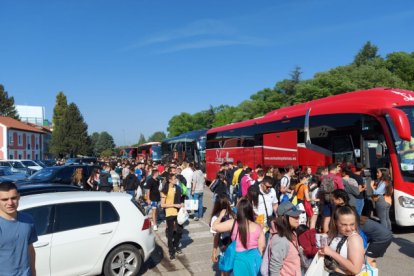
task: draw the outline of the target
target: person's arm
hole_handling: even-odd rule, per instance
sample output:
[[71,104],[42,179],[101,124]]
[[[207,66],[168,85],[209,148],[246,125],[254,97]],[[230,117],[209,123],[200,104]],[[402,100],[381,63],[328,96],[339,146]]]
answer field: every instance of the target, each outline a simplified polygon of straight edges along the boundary
[[[258,249],[261,255],[263,256],[266,246],[265,236],[263,232],[264,231],[260,231],[260,235],[258,241]],[[256,227],[261,227],[258,223]]]
[[234,221],[234,219],[230,219],[224,222],[220,222],[222,221],[222,219],[226,213],[226,211],[227,210],[223,209],[218,217],[214,222],[212,226],[213,231],[215,231],[219,233],[227,232],[231,231]]
[[35,259],[36,259],[35,254],[36,256],[35,250],[32,243],[28,247],[30,266],[32,274],[32,276],[36,276]]
[[355,235],[348,238],[348,259],[342,256],[334,250],[328,246],[325,246],[320,252],[322,251],[322,255],[330,256],[338,262],[338,264],[347,271],[343,271],[354,275],[358,274],[361,270],[364,260],[364,251],[362,238],[358,235]]
[[213,243],[213,247],[211,257],[211,259],[213,263],[217,263],[218,259],[217,254],[217,250],[220,237],[220,235],[221,234],[218,233],[214,234]]
[[306,201],[310,202],[311,200],[309,193],[309,189],[307,187],[306,189],[305,187],[304,194]]

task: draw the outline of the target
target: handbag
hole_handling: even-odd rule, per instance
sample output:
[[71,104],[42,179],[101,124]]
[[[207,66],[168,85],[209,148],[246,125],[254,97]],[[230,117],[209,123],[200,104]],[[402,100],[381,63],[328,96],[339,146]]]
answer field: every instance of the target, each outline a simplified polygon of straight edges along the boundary
[[[236,243],[238,234],[238,230],[235,238],[226,249],[224,253],[220,258],[219,261],[219,270],[223,272],[230,272],[233,270],[234,266],[236,251]],[[232,234],[236,221],[237,220],[234,220],[234,221],[231,232]]]
[[199,200],[197,199],[191,199],[187,200],[184,200],[184,206],[186,210],[198,210],[199,204]]
[[181,207],[177,215],[177,220],[178,224],[182,225],[183,224],[188,220],[189,216],[189,215],[185,208]]
[[310,218],[314,215],[313,208],[310,202],[305,199],[304,202],[304,207],[307,217]]

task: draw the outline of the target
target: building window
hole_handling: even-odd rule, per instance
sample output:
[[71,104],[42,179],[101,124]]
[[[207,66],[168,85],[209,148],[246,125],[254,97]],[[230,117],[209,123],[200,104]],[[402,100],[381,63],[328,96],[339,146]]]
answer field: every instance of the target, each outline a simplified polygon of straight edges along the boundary
[[18,134],[18,145],[21,146],[22,144],[22,135],[20,134]]
[[14,158],[13,154],[10,154],[9,157],[9,159],[14,159]]
[[22,155],[20,154],[18,154],[18,159],[22,159]]
[[35,156],[35,160],[38,160],[39,158],[37,153]]
[[27,145],[27,149],[30,150],[31,148],[31,146],[29,142]]
[[27,154],[27,159],[31,159],[31,155],[29,154]]
[[14,143],[13,137],[13,133],[11,132],[9,132],[9,145],[13,145]]

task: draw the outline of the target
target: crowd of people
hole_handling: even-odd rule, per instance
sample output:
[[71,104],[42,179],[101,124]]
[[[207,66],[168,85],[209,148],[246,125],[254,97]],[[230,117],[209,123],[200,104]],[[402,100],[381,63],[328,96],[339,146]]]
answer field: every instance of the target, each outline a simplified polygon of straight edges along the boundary
[[[392,182],[389,170],[381,168],[376,171],[376,178],[372,181],[363,175],[363,167],[359,164],[332,164],[327,167],[319,167],[314,174],[310,167],[295,171],[295,167],[288,165],[281,171],[276,167],[262,168],[260,165],[253,169],[238,162],[236,166],[231,163],[222,164],[216,178],[210,185],[214,206],[211,213],[210,230],[213,235],[212,263],[217,263],[222,275],[304,275],[315,257],[324,257],[325,269],[331,275],[358,275],[367,264],[376,268],[376,259],[383,256],[392,239],[391,225],[389,214],[392,201]],[[102,164],[102,169],[94,169],[88,179],[82,179],[82,169],[77,169],[73,176],[73,184],[80,186],[87,190],[113,192],[126,192],[136,199],[147,211],[152,220],[152,229],[157,232],[160,221],[165,220],[170,261],[174,260],[177,254],[182,254],[180,243],[184,227],[177,219],[186,199],[194,199],[198,201],[198,207],[194,212],[195,222],[203,217],[203,195],[206,184],[205,174],[197,164],[172,162],[168,164],[123,159],[125,160],[108,160]],[[228,268],[226,255],[230,250],[234,250],[234,263]]]
[[[210,186],[215,201],[211,221],[211,231],[214,235],[214,244],[212,252],[212,261],[219,263],[222,275],[227,275],[231,272],[235,275],[304,275],[315,256],[324,257],[324,269],[331,275],[356,275],[368,267],[376,267],[376,259],[383,256],[392,239],[391,225],[389,215],[392,197],[392,183],[389,171],[385,169],[378,169],[374,181],[364,176],[362,166],[349,164],[332,164],[327,167],[319,167],[314,174],[311,168],[295,171],[294,166],[286,166],[282,174],[278,168],[269,167],[266,171],[260,166],[253,170],[239,162],[235,166],[231,163],[223,163],[216,179]],[[229,270],[224,264],[228,259],[227,255],[233,240],[236,244],[233,270]],[[370,190],[369,196],[366,189]]]

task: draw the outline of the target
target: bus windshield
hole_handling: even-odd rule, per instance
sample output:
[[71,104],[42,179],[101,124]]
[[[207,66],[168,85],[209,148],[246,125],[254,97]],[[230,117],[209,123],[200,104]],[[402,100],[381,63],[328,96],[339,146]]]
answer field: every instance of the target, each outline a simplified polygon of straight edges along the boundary
[[408,177],[410,182],[414,181],[414,139],[413,135],[414,125],[414,106],[407,106],[405,107],[399,107],[399,109],[403,110],[406,114],[410,123],[411,135],[411,140],[409,141],[402,140],[398,135],[392,123],[390,123],[396,147],[396,151],[398,155],[402,173],[405,178]]
[[161,146],[162,145],[153,145],[152,148],[152,160],[157,161],[161,160],[162,155]]

